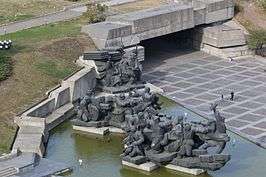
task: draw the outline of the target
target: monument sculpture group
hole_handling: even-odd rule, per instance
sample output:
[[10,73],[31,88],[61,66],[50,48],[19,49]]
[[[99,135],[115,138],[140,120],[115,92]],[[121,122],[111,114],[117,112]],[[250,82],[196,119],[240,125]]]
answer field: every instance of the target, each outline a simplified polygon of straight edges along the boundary
[[[203,121],[187,121],[183,115],[176,117],[169,116],[160,112],[161,106],[158,96],[151,92],[150,88],[145,87],[141,79],[141,73],[142,69],[141,65],[137,59],[137,50],[129,55],[128,55],[121,49],[107,49],[103,51],[95,52],[88,54],[93,61],[95,61],[99,73],[98,86],[93,90],[88,90],[87,94],[76,104],[77,115],[76,119],[72,120],[73,125],[79,126],[100,128],[110,126],[122,129],[127,134],[123,142],[124,146],[124,150],[121,156],[122,160],[137,165],[149,162],[159,165],[163,165],[170,164],[187,168],[193,168],[209,170],[217,170],[224,166],[230,159],[230,155],[222,154],[225,147],[230,138],[227,134],[224,119],[220,114],[215,103],[210,106],[215,119]],[[98,95],[99,91],[108,93]]]

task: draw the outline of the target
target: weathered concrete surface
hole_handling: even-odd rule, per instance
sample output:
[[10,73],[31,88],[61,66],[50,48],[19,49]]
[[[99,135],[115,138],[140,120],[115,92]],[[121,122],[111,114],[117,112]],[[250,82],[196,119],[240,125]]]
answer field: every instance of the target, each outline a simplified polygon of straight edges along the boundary
[[25,153],[19,153],[11,158],[5,159],[4,161],[0,161],[0,176],[3,177],[13,176],[22,177],[39,177],[48,176],[71,168],[70,166],[65,164],[56,162],[39,157],[37,154],[24,152]]
[[70,98],[70,88],[68,87],[61,87],[55,90],[50,93],[49,97],[54,98],[55,98],[55,109],[56,109],[70,102],[71,101]]
[[100,3],[103,5],[110,6],[123,5],[121,4],[131,3],[136,1],[138,0],[110,0]]
[[109,128],[107,127],[95,128],[97,127],[87,127],[77,126],[73,126],[73,129],[76,130],[92,134],[101,135],[102,135],[102,136],[107,134],[108,132],[109,134]]
[[35,117],[39,117],[43,118],[50,114],[54,111],[55,107],[55,98],[50,98],[46,100],[37,105],[29,110],[25,113],[28,116]]
[[198,49],[210,54],[218,56],[225,58],[230,57],[236,57],[248,55],[252,54],[252,53],[248,48],[246,40],[246,34],[244,30],[233,20],[232,20],[225,23],[216,25],[212,25],[208,27],[199,27],[194,29],[193,38],[193,48]]
[[234,4],[232,0],[198,0],[191,3],[171,3],[154,8],[118,15],[111,16],[104,22],[87,25],[82,28],[82,32],[88,34],[93,40],[98,48],[102,48],[114,46],[130,46],[138,44],[140,41],[176,32],[183,30],[192,28],[198,25],[206,24],[231,19],[234,13]]
[[196,175],[196,176],[206,172],[205,170],[201,169],[192,169],[183,167],[170,164],[169,164],[165,166],[165,168],[176,171],[189,174]]
[[61,85],[64,87],[69,87],[70,89],[70,99],[72,102],[84,96],[85,96],[86,93],[88,89],[92,89],[95,88],[96,85],[95,70],[93,69],[84,68],[69,78],[67,80],[63,81]]
[[46,121],[47,125],[46,128],[48,132],[57,126],[64,121],[70,118],[75,114],[74,107],[72,103],[69,103],[57,109],[51,114],[47,117],[46,116]]
[[37,133],[39,132],[35,130],[38,128],[32,127],[28,127],[26,128],[34,130],[31,132],[19,132],[24,128],[22,127],[21,127],[16,137],[16,139],[13,146],[13,149],[20,149],[20,151],[25,152],[33,152],[38,154],[41,156],[44,154],[45,150],[44,139],[44,137],[43,133]]
[[4,161],[0,162],[0,173],[6,171],[6,169],[14,168],[16,169],[16,173],[12,175],[17,175],[18,173],[33,169],[34,166],[36,161],[36,154],[32,153],[24,153],[22,154],[17,156],[11,159],[8,159]]
[[160,167],[152,162],[147,162],[143,164],[138,165],[125,161],[122,160],[122,165],[133,168],[140,170],[141,170],[145,171],[150,172],[158,168]]
[[109,126],[111,127],[108,127],[110,133],[119,134],[125,134],[125,131],[120,128]]
[[45,149],[45,144],[48,140],[50,130],[57,126],[65,120],[70,118],[75,114],[74,109],[72,102],[85,95],[87,90],[95,86],[95,72],[93,69],[86,67],[67,79],[62,82],[61,86],[48,93],[48,98],[38,104],[34,106],[15,118],[15,122],[19,127],[19,129],[12,149],[19,149],[23,152],[33,152],[43,156]]

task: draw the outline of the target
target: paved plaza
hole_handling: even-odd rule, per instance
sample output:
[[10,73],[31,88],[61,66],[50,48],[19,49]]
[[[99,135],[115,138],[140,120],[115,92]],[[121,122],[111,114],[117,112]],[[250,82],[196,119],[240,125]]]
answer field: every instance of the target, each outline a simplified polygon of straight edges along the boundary
[[[249,57],[231,61],[206,54],[202,52],[185,52],[176,57],[170,51],[161,51],[154,48],[154,56],[148,56],[144,65],[144,79],[160,87],[165,91],[164,95],[173,100],[181,104],[185,107],[205,117],[213,117],[210,108],[210,103],[219,102],[218,108],[226,120],[227,127],[231,130],[245,137],[261,146],[266,148],[266,64],[261,60]],[[234,101],[230,101],[230,92],[235,91],[235,97]],[[223,93],[224,99],[220,99]]]

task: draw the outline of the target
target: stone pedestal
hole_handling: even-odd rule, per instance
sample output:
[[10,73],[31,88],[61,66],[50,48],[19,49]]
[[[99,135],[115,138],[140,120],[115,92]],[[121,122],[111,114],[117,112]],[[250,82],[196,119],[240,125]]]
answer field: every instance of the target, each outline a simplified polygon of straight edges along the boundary
[[125,134],[125,133],[122,129],[115,127],[109,126],[111,127],[108,127],[110,133],[121,134]]
[[99,87],[99,89],[100,89],[104,92],[114,94],[116,94],[128,92],[134,89],[141,89],[145,88],[145,85],[141,83],[139,84],[129,85],[125,86],[113,87]]
[[76,130],[88,133],[100,135],[107,135],[105,134],[109,133],[109,131],[108,127],[94,128],[96,127],[85,127],[77,126],[73,126],[73,129]]
[[145,171],[150,172],[158,168],[159,166],[151,162],[148,162],[138,165],[125,161],[122,161],[122,165],[123,165],[133,168],[140,170],[141,170]]
[[178,171],[184,173],[195,175],[199,175],[206,172],[206,170],[200,169],[192,169],[183,167],[170,164],[169,164],[164,167],[171,170]]

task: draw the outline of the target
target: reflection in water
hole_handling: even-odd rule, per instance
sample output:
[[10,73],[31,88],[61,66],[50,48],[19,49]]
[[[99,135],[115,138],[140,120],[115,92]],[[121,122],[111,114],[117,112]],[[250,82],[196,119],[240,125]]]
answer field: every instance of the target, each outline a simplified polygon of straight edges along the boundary
[[[193,176],[172,171],[162,168],[151,173],[146,173],[135,170],[134,169],[122,168],[119,156],[123,150],[121,143],[123,137],[119,136],[97,137],[97,136],[82,134],[78,134],[72,131],[71,124],[66,122],[55,129],[51,134],[47,149],[47,158],[61,162],[65,162],[72,165],[74,167],[74,171],[69,175],[72,177],[191,177]],[[266,160],[266,150],[265,150],[253,144],[232,133],[230,135],[233,141],[228,144],[225,151],[233,155],[230,162],[224,167],[221,170],[198,176],[200,177],[261,177],[265,176],[266,172],[265,164]],[[188,120],[195,119],[202,119],[201,117],[175,104],[169,104],[168,101],[167,106],[163,111],[175,117],[178,115],[184,114],[184,112],[188,112]],[[79,158],[83,161],[82,165],[79,164]]]

